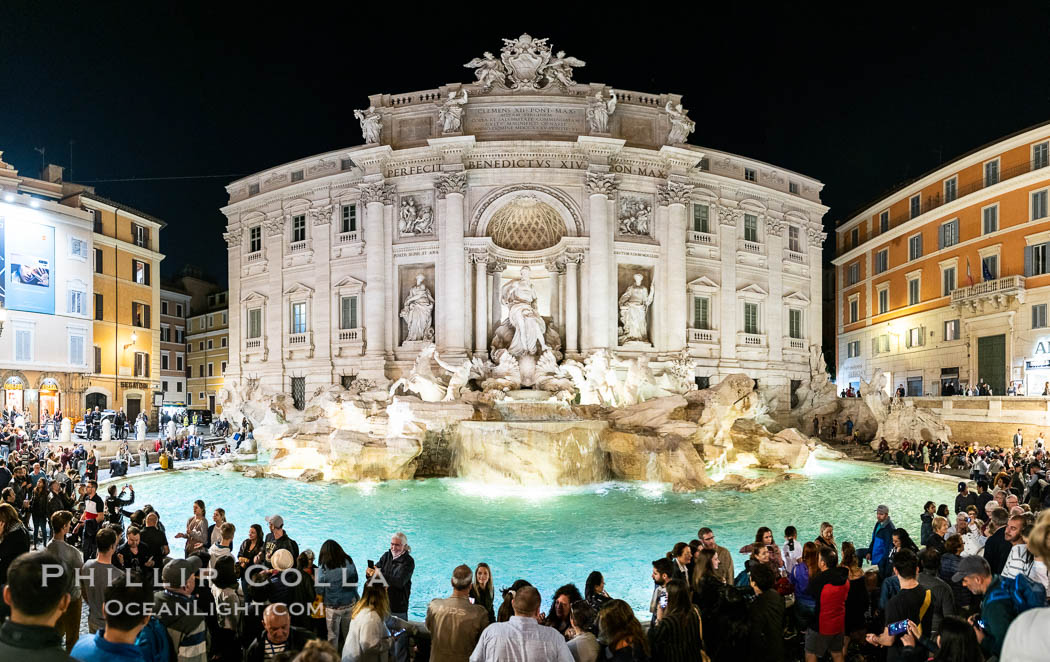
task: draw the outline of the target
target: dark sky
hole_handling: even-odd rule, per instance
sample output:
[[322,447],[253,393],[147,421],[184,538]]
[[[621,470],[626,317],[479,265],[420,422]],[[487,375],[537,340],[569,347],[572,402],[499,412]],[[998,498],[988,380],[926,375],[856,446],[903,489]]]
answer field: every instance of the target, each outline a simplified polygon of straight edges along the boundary
[[[575,79],[639,91],[680,93],[698,126],[690,142],[762,160],[823,180],[828,228],[880,193],[990,140],[1050,119],[1046,2],[1008,10],[943,8],[926,12],[918,1],[894,10],[888,3],[861,3],[865,9],[831,14],[797,3],[788,10],[767,11],[760,3],[735,3],[740,9],[714,9],[713,4],[639,3],[632,12],[608,2],[574,16],[562,5],[447,3],[444,12],[382,2],[375,16],[308,3],[285,5],[275,13],[259,2],[239,8],[149,3],[26,3],[10,0],[0,7],[0,144],[5,160],[32,177],[40,171],[40,156],[33,148],[45,146],[49,162],[69,166],[69,140],[74,140],[74,181],[172,177],[188,179],[95,183],[98,192],[167,220],[162,242],[165,275],[190,262],[225,280],[224,185],[235,178],[301,157],[362,142],[351,110],[367,106],[367,94],[408,92],[474,78],[462,64],[526,30],[588,63]],[[483,24],[473,15],[507,15],[514,8],[522,18]]]

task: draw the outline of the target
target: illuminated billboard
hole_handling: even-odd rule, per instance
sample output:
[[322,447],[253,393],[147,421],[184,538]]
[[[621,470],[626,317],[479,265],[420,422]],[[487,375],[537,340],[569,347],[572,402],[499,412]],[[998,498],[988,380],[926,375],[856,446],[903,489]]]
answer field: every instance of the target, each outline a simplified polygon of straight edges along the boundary
[[8,309],[49,314],[55,314],[55,228],[19,219],[14,222],[9,221],[0,228],[0,242],[0,286],[3,305]]

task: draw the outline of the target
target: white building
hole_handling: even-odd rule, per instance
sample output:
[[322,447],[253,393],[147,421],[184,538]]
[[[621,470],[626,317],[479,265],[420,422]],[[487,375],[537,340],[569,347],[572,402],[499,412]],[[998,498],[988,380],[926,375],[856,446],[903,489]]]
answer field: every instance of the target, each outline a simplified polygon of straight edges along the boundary
[[85,382],[81,376],[91,371],[89,349],[93,344],[92,321],[92,218],[87,212],[59,204],[62,183],[21,177],[13,167],[0,161],[0,306],[4,320],[0,334],[0,377],[3,387],[2,407],[29,410],[35,422],[45,410],[51,415],[58,410],[77,415]]
[[[538,59],[531,63],[511,44],[499,58],[474,60],[478,81],[407,94],[370,96],[370,110],[358,112],[366,145],[319,154],[264,171],[229,184],[228,225],[231,351],[228,380],[255,379],[302,399],[317,387],[362,376],[387,380],[403,374],[424,344],[433,341],[444,359],[485,355],[507,310],[499,291],[528,266],[538,297],[536,307],[570,359],[604,348],[623,358],[647,354],[656,370],[685,351],[694,358],[698,380],[713,383],[730,373],[747,372],[787,407],[790,382],[808,378],[810,347],[821,343],[822,184],[814,179],[747,158],[685,144],[694,127],[674,94],[651,95],[572,81],[574,59],[555,58],[545,41],[523,36],[513,44],[528,46]],[[638,274],[641,278],[627,328],[621,326],[620,301]],[[414,293],[423,301],[412,312],[405,302]],[[420,276],[425,290],[411,290]]]

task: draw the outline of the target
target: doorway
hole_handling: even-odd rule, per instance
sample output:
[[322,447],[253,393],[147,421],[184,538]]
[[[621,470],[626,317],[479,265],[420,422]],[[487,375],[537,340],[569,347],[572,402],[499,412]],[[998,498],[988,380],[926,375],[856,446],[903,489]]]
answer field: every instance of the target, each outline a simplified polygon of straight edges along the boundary
[[93,410],[97,407],[101,410],[105,410],[107,407],[107,398],[105,394],[99,393],[90,393],[85,396],[86,410]]
[[133,397],[129,396],[127,399],[127,405],[126,412],[129,425],[133,425],[141,410],[141,399],[138,397]]
[[977,381],[983,380],[991,387],[993,395],[1006,395],[1006,375],[1005,334],[978,338],[978,368]]
[[215,410],[215,395],[208,395],[208,408],[213,414]]

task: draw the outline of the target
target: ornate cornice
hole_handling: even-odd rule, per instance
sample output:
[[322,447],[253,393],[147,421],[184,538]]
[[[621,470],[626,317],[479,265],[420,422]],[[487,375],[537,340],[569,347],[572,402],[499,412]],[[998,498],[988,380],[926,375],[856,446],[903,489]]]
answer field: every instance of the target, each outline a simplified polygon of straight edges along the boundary
[[719,224],[729,227],[736,227],[738,220],[742,214],[740,211],[719,205],[718,208]]
[[563,257],[563,261],[566,265],[571,264],[581,264],[584,260],[584,254],[581,252],[566,252]]
[[269,219],[264,223],[268,236],[278,236],[282,234],[285,222],[285,216],[277,216],[277,217]]
[[378,202],[385,204],[393,204],[396,197],[396,189],[395,185],[382,182],[373,182],[371,183],[363,183],[360,188],[361,190],[361,200],[367,204]]
[[765,219],[765,230],[767,234],[774,236],[780,237],[782,234],[784,223],[782,220],[767,216]]
[[491,257],[486,251],[473,251],[468,254],[468,260],[474,264],[486,264],[490,261]]
[[608,173],[587,172],[586,181],[586,187],[589,195],[604,195],[608,196],[615,192],[617,188],[614,174]]
[[242,239],[242,229],[238,228],[236,229],[232,229],[222,235],[227,244],[228,248],[232,248],[239,245]]
[[440,200],[448,195],[455,193],[463,195],[467,189],[467,177],[465,172],[450,172],[442,174],[438,177],[436,182],[437,196]]
[[686,204],[694,187],[693,184],[668,181],[666,184],[659,186],[657,190],[660,205],[681,204]]
[[807,231],[809,245],[815,247],[821,247],[828,235],[824,232],[815,228],[808,228]]
[[504,271],[507,266],[506,262],[494,256],[491,256],[488,261],[488,273],[500,273]]
[[318,226],[331,223],[332,205],[327,205],[310,209],[308,213],[312,220],[312,226]]

